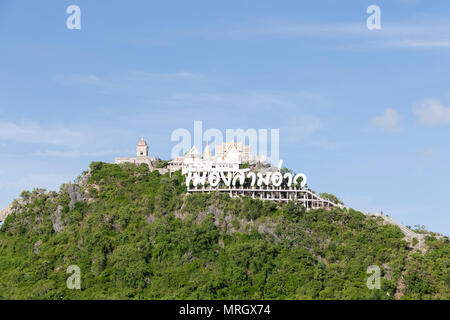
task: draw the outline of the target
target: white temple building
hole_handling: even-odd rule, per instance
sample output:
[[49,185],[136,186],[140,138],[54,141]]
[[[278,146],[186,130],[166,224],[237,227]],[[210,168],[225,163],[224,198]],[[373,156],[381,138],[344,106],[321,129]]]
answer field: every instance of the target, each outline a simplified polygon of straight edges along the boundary
[[267,158],[263,156],[250,156],[250,148],[241,142],[226,142],[221,145],[215,146],[215,155],[212,155],[208,142],[202,154],[194,145],[184,156],[175,158],[169,162],[169,170],[172,172],[182,169],[182,174],[186,174],[189,172],[209,172],[213,171],[234,172],[238,171],[240,164],[246,163],[250,161],[254,161],[265,162]]

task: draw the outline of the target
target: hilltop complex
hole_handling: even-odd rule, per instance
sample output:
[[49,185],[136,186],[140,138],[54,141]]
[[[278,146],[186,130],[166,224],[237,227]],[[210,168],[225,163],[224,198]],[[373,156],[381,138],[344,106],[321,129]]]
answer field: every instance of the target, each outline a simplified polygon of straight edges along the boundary
[[[219,171],[226,172],[238,172],[240,164],[251,162],[267,163],[267,157],[251,155],[249,146],[242,143],[243,142],[225,142],[221,145],[214,146],[215,154],[212,154],[209,144],[207,143],[203,153],[199,152],[195,146],[190,149],[185,155],[176,158],[169,161],[168,165],[168,169],[171,173],[182,169],[182,174],[186,174],[189,172]],[[157,158],[149,156],[149,148],[147,143],[142,137],[136,148],[136,157],[119,157],[115,158],[115,164],[128,163],[140,164],[145,163],[149,166],[150,170],[154,170],[154,164]]]
[[[157,170],[162,174],[168,172],[172,173],[179,170],[186,176],[187,193],[193,193],[226,192],[232,197],[248,196],[255,199],[283,202],[294,200],[303,205],[306,209],[339,207],[343,206],[328,199],[324,199],[305,187],[306,183],[306,175],[288,172],[282,173],[279,169],[269,166],[266,157],[250,155],[250,147],[240,142],[226,142],[215,147],[215,153],[213,157],[208,142],[202,155],[194,145],[185,155],[169,161],[166,168],[156,167],[157,159],[148,155],[148,144],[142,137],[136,148],[137,152],[136,157],[120,158],[115,159],[115,164],[128,163],[140,164],[147,163],[151,171]],[[255,164],[253,171],[249,168],[241,169],[241,164],[250,163]]]

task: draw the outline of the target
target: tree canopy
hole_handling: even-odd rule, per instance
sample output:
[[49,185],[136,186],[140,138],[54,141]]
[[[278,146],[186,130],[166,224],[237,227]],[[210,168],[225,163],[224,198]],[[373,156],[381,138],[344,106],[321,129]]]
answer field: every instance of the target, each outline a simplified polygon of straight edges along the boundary
[[[450,299],[449,282],[450,247],[448,238],[426,237],[427,252],[416,251],[405,241],[399,228],[392,225],[383,225],[376,219],[350,209],[313,210],[307,211],[295,202],[277,203],[247,198],[231,198],[226,194],[215,193],[186,195],[185,179],[180,173],[160,175],[157,171],[150,172],[147,166],[130,164],[118,165],[97,162],[91,164],[87,182],[81,185],[79,191],[85,199],[71,206],[71,195],[63,187],[59,193],[39,191],[22,193],[28,199],[18,212],[9,216],[0,230],[0,298],[5,299],[395,299]],[[81,290],[71,290],[66,287],[67,269],[71,265],[78,265],[81,272]],[[367,267],[377,265],[381,270],[381,288],[373,291],[367,288]]]

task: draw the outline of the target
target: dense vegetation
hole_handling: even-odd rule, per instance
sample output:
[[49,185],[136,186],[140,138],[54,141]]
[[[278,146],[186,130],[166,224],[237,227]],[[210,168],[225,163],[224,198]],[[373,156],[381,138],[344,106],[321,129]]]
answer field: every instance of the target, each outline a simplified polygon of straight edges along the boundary
[[336,204],[344,204],[342,200],[341,200],[334,195],[329,193],[320,193],[319,196],[323,199],[328,200]]
[[[0,298],[7,299],[390,299],[396,298],[417,299],[450,299],[449,282],[450,247],[448,238],[426,237],[427,252],[422,253],[403,240],[403,233],[394,225],[383,225],[375,219],[353,210],[312,210],[307,212],[293,202],[281,204],[244,198],[232,199],[225,194],[185,194],[184,178],[179,174],[161,176],[157,171],[149,172],[147,165],[116,165],[93,162],[79,193],[84,194],[85,201],[72,202],[66,185],[57,193],[37,189],[32,192],[24,192],[21,211],[9,216],[0,230]],[[71,265],[79,265],[81,272],[81,290],[70,290],[66,288],[67,268]],[[381,289],[368,290],[366,267],[377,264],[382,270]]]

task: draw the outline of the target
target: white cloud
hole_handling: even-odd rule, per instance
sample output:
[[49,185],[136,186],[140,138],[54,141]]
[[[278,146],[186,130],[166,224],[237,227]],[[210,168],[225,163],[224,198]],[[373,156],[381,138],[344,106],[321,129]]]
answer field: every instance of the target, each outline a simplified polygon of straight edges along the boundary
[[153,90],[157,85],[159,89],[163,85],[168,85],[172,86],[177,83],[180,83],[184,85],[202,81],[208,79],[204,74],[192,72],[183,71],[168,73],[157,73],[142,71],[131,70],[131,71],[104,74],[100,76],[91,74],[71,74],[54,76],[54,80],[63,86],[83,86],[100,90],[103,92],[112,92],[133,90],[151,87]]
[[372,119],[372,123],[383,130],[395,132],[400,130],[399,121],[399,115],[397,111],[393,109],[389,108],[384,111],[384,114],[381,116],[376,116]]
[[344,35],[358,35],[368,31],[363,24],[304,24],[294,21],[290,21],[267,19],[258,19],[258,20],[243,22],[231,25],[215,27],[207,26],[209,27],[182,28],[172,29],[168,31],[168,35],[195,37],[218,38],[216,37],[235,38],[255,37],[276,36],[301,37],[332,37],[337,34]]
[[427,157],[433,157],[437,156],[437,152],[434,148],[430,147],[429,147],[424,150],[423,151],[423,155]]
[[50,190],[58,190],[61,184],[66,183],[74,179],[70,175],[47,173],[31,173],[23,176],[19,178],[11,179],[6,179],[0,183],[0,190],[8,190],[12,189],[23,190],[31,190],[35,188],[44,188]]
[[[423,48],[444,49],[450,48],[450,28],[446,21],[437,19],[427,20],[418,18],[394,23],[390,22],[382,22],[382,29],[375,32],[368,30],[364,23],[345,24],[339,23],[331,24],[326,22],[322,23],[307,24],[288,20],[276,20],[268,18],[262,18],[251,21],[242,21],[227,25],[198,27],[194,28],[179,28],[166,31],[167,36],[195,37],[216,39],[221,38],[287,37],[298,38],[310,38],[327,40],[338,37],[342,41],[346,41],[345,48],[391,49],[419,49]],[[406,3],[414,3],[414,0],[402,0]],[[348,41],[358,41],[350,47]],[[336,42],[328,42],[334,46]]]
[[299,143],[321,149],[328,150],[334,150],[340,148],[342,144],[331,141],[325,138],[321,138],[318,134],[324,129],[325,125],[323,120],[319,116],[311,114],[303,114],[301,115],[291,117],[280,129],[280,142],[282,143],[299,145]]
[[450,48],[450,41],[442,40],[431,41],[421,40],[416,41],[414,40],[403,40],[405,41],[400,41],[391,43],[392,46],[407,48]]
[[399,2],[409,4],[414,4],[418,2],[418,0],[396,0]]
[[306,138],[310,137],[321,129],[323,125],[319,117],[311,115],[302,115],[289,119],[286,126],[280,128],[280,137],[283,141],[288,143],[301,141],[306,139]]
[[418,118],[421,123],[429,127],[433,127],[450,124],[450,107],[443,106],[439,100],[429,99],[424,101],[417,103],[413,105],[413,112]]
[[104,81],[99,77],[95,75],[65,75],[63,76],[59,75],[61,76],[56,76],[55,79],[59,82],[64,85],[80,84],[87,85],[100,85],[104,84]]
[[66,145],[79,145],[83,139],[82,134],[62,127],[54,127],[44,128],[33,122],[11,123],[13,122],[0,122],[0,141],[11,142],[15,142],[27,144]]
[[318,148],[328,150],[335,150],[341,148],[342,144],[337,142],[325,140],[326,139],[314,139],[311,141],[309,141],[310,145],[311,145]]
[[197,109],[198,110],[208,110],[212,109],[225,111],[226,114],[232,109],[238,110],[241,114],[246,111],[258,112],[259,113],[276,111],[277,115],[291,116],[293,110],[303,110],[308,106],[313,106],[319,108],[325,107],[328,103],[322,96],[306,92],[291,93],[287,92],[262,92],[214,93],[202,92],[190,93],[181,92],[169,94],[161,102],[169,104],[175,107],[178,106],[184,108],[189,107],[189,110]]
[[31,154],[35,156],[46,157],[69,157],[67,158],[74,157],[100,157],[110,155],[123,155],[129,154],[131,155],[135,152],[132,150],[99,150],[95,151],[73,150],[48,150],[44,151],[39,151]]
[[155,73],[143,71],[131,71],[127,74],[130,76],[140,78],[156,80],[168,79],[169,80],[199,80],[204,79],[207,77],[206,76],[200,73],[190,72],[184,71],[169,73]]

